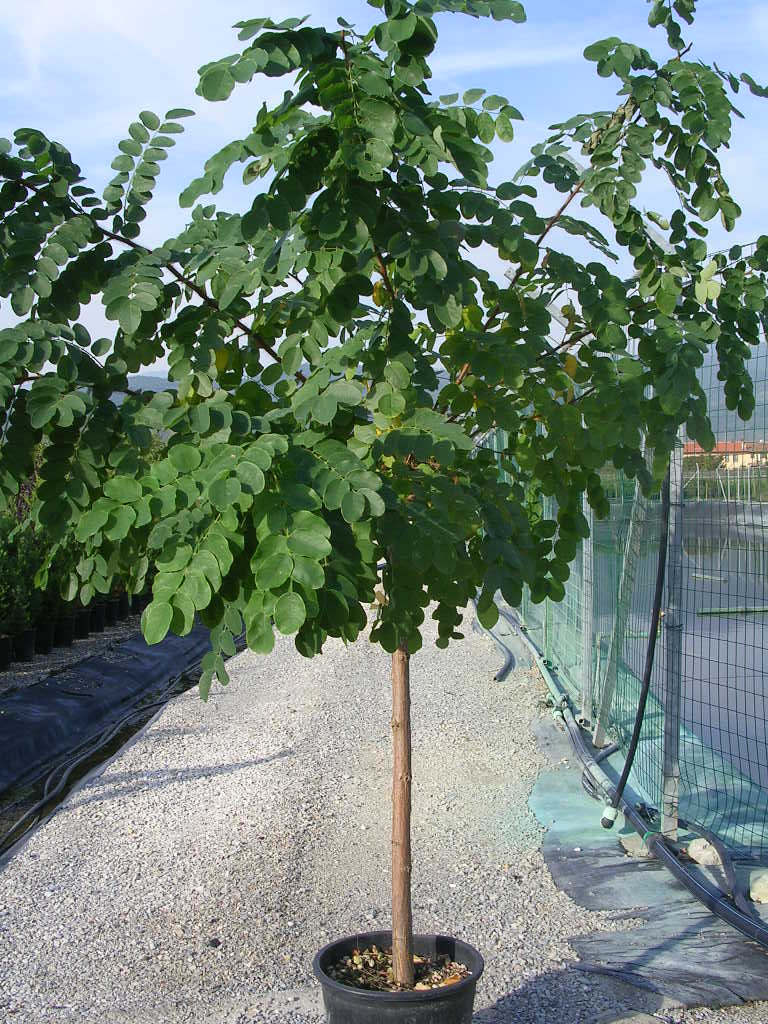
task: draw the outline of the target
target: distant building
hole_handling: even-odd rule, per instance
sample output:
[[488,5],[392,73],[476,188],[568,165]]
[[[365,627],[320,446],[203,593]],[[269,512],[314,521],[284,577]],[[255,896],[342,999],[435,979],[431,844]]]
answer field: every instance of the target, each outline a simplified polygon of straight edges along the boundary
[[728,470],[754,468],[768,466],[768,442],[760,441],[719,441],[710,452],[704,451],[697,442],[692,441],[684,443],[683,458],[703,457],[707,456],[720,458],[719,468]]

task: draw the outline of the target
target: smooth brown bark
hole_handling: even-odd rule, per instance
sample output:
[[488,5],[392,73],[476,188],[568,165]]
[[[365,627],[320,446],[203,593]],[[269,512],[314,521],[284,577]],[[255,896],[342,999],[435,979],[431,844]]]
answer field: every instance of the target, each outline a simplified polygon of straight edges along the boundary
[[411,783],[412,779],[409,667],[409,653],[404,642],[392,656],[392,675],[393,709],[392,720],[393,752],[392,835],[392,917],[394,981],[397,985],[412,988],[414,983],[412,907],[411,903]]

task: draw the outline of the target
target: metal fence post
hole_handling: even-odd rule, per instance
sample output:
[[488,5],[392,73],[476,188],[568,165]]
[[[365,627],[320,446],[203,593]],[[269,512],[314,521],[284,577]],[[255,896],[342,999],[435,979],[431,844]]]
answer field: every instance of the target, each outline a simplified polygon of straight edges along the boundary
[[591,722],[593,710],[594,658],[594,640],[595,634],[594,619],[594,514],[585,495],[583,502],[583,513],[589,526],[589,535],[582,543],[582,585],[581,604],[582,626],[582,665],[581,724],[585,725]]
[[682,445],[679,441],[670,456],[670,512],[667,565],[667,599],[664,620],[664,647],[665,657],[663,705],[664,710],[662,801],[662,834],[676,841],[678,826],[679,792],[679,753],[682,669],[682,633],[683,625],[681,612],[683,572],[683,474]]
[[[604,670],[598,683],[601,687],[600,702],[592,740],[594,746],[603,747],[607,745],[607,730],[618,680],[619,664],[623,654],[625,636],[638,566],[641,557],[645,528],[648,516],[648,502],[636,480],[626,539],[623,552],[617,594],[615,619],[609,637],[609,645]],[[648,460],[648,455],[643,442],[643,455]]]

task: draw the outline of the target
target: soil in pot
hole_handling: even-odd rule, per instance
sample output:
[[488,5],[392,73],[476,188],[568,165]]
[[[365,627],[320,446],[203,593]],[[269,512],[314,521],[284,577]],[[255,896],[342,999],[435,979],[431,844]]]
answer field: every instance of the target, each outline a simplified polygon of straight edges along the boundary
[[[353,950],[336,964],[329,965],[327,973],[334,979],[343,984],[371,991],[400,991],[393,981],[392,948],[383,948],[374,944],[365,948],[357,948]],[[436,957],[414,955],[414,990],[418,991],[454,984],[471,975],[467,966],[451,960],[447,953]]]
[[38,622],[36,626],[36,637],[35,648],[37,654],[48,654],[53,650],[55,626],[53,619],[49,618]]
[[89,635],[91,624],[91,609],[88,607],[77,610],[75,621],[75,639],[86,639]]
[[23,662],[31,662],[34,657],[35,651],[36,629],[32,627],[22,631],[14,636],[13,641],[13,647],[16,660]]
[[[377,954],[365,954],[366,950],[390,951],[391,932],[376,932],[347,937],[325,947],[315,956],[314,972],[321,984],[328,1024],[461,1024],[471,1024],[476,986],[484,967],[482,956],[469,944],[446,936],[428,935],[414,936],[415,965],[418,983],[424,987],[400,991],[386,990],[392,981],[387,978],[387,961]],[[366,984],[383,984],[383,989],[362,988],[346,983],[347,978],[362,977],[367,974]]]
[[0,635],[0,671],[3,671],[7,670],[11,663],[12,657],[13,646],[11,637],[7,635]]
[[63,616],[56,620],[54,631],[54,645],[58,647],[68,647],[72,645],[75,631],[75,619],[73,615]]

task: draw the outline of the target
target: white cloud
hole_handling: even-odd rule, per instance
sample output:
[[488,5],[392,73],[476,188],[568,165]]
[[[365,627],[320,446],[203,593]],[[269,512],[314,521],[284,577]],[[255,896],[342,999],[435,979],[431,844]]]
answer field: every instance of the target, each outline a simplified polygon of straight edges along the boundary
[[761,42],[764,47],[768,50],[768,4],[762,4],[753,8],[751,18],[751,34],[755,40]]
[[492,49],[486,47],[475,50],[466,50],[453,54],[440,54],[433,59],[431,63],[435,73],[448,75],[495,70],[542,66],[582,60],[582,52],[579,47],[567,44],[555,44],[529,47],[518,49],[511,47]]

